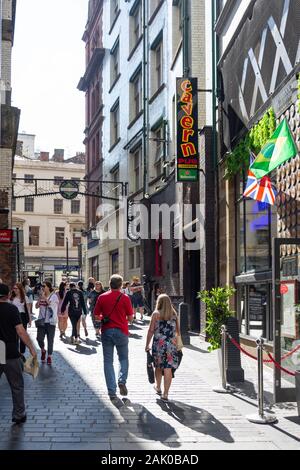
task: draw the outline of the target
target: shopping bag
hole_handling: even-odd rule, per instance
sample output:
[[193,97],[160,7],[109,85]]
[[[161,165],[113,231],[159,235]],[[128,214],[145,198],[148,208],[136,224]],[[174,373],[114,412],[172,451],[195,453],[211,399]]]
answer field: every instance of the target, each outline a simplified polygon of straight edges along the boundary
[[37,358],[33,358],[32,356],[29,356],[24,365],[24,372],[32,376],[34,380],[37,376],[39,371],[39,364]]
[[147,371],[148,379],[150,384],[154,384],[155,382],[154,367],[153,362],[153,358],[150,352],[148,350],[147,353]]

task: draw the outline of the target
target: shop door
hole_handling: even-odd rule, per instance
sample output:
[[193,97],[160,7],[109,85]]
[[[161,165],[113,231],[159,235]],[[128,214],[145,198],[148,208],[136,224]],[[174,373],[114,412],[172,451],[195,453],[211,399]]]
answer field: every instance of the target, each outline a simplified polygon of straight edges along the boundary
[[282,366],[285,370],[274,367],[274,396],[275,402],[283,402],[296,401],[295,384],[295,377],[291,374],[294,374],[296,370],[300,370],[300,298],[299,294],[300,280],[300,239],[279,239],[275,238],[273,242],[273,300],[274,324],[274,354],[276,362]]

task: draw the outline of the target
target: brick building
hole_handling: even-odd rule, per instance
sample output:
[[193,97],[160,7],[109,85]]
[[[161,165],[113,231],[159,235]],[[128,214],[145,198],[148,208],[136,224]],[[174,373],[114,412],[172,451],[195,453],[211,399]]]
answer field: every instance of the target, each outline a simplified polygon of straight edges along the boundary
[[[11,229],[12,213],[11,209],[12,173],[14,157],[16,147],[20,110],[11,106],[11,58],[14,36],[14,32],[16,8],[16,0],[4,0],[1,2],[0,15],[1,34],[0,69],[0,84],[1,118],[0,151],[0,229]],[[9,284],[15,283],[16,268],[15,244],[0,244],[0,278]]]
[[[103,0],[89,0],[88,7],[88,19],[82,40],[86,43],[86,70],[78,85],[79,90],[85,92],[86,100],[86,118],[85,139],[84,143],[86,147],[86,180],[91,181],[87,186],[87,192],[90,194],[99,194],[101,190],[101,181],[103,177],[102,136],[103,110],[102,97],[103,65],[102,65],[105,52],[103,48]],[[87,254],[88,269],[91,275],[98,278],[99,274],[99,263],[98,258],[99,250],[98,241],[92,239],[92,234],[98,220],[97,215],[97,208],[100,203],[100,199],[96,197],[86,197],[86,204]]]

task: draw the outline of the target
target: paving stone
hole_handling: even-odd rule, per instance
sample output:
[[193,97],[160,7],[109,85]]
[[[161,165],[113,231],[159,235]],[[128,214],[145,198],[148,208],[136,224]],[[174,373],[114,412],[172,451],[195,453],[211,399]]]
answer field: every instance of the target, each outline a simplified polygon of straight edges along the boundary
[[[197,349],[185,348],[183,361],[170,388],[170,403],[166,405],[155,394],[147,379],[144,348],[147,328],[141,325],[140,332],[144,337],[140,342],[130,339],[129,401],[118,408],[111,403],[107,395],[103,371],[103,354],[74,354],[69,345],[62,342],[56,336],[53,368],[42,367],[38,378],[34,381],[25,375],[25,394],[28,418],[26,423],[17,430],[12,431],[10,390],[4,377],[0,381],[0,411],[0,449],[103,450],[154,450],[251,449],[300,449],[299,421],[290,421],[297,416],[295,404],[272,407],[278,418],[278,429],[268,426],[260,426],[247,422],[246,415],[256,411],[256,401],[243,395],[217,395],[211,388],[220,381],[217,359],[215,353],[208,354],[204,352],[207,345],[198,337],[191,337]],[[242,360],[247,380],[253,379],[255,391],[257,371],[251,362]],[[269,394],[272,387],[271,373],[266,379],[266,390]],[[93,340],[93,328],[89,325],[90,336]]]

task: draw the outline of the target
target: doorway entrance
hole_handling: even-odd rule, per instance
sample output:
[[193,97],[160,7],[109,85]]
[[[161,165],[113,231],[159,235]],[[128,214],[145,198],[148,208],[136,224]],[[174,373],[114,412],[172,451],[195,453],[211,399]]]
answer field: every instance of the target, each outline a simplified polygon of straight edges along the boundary
[[[273,242],[273,300],[274,324],[274,347],[275,359],[283,368],[293,373],[300,368],[300,238],[292,239],[281,239],[275,238]],[[295,378],[287,372],[274,367],[274,394],[275,402],[281,402],[296,401],[295,382]]]

